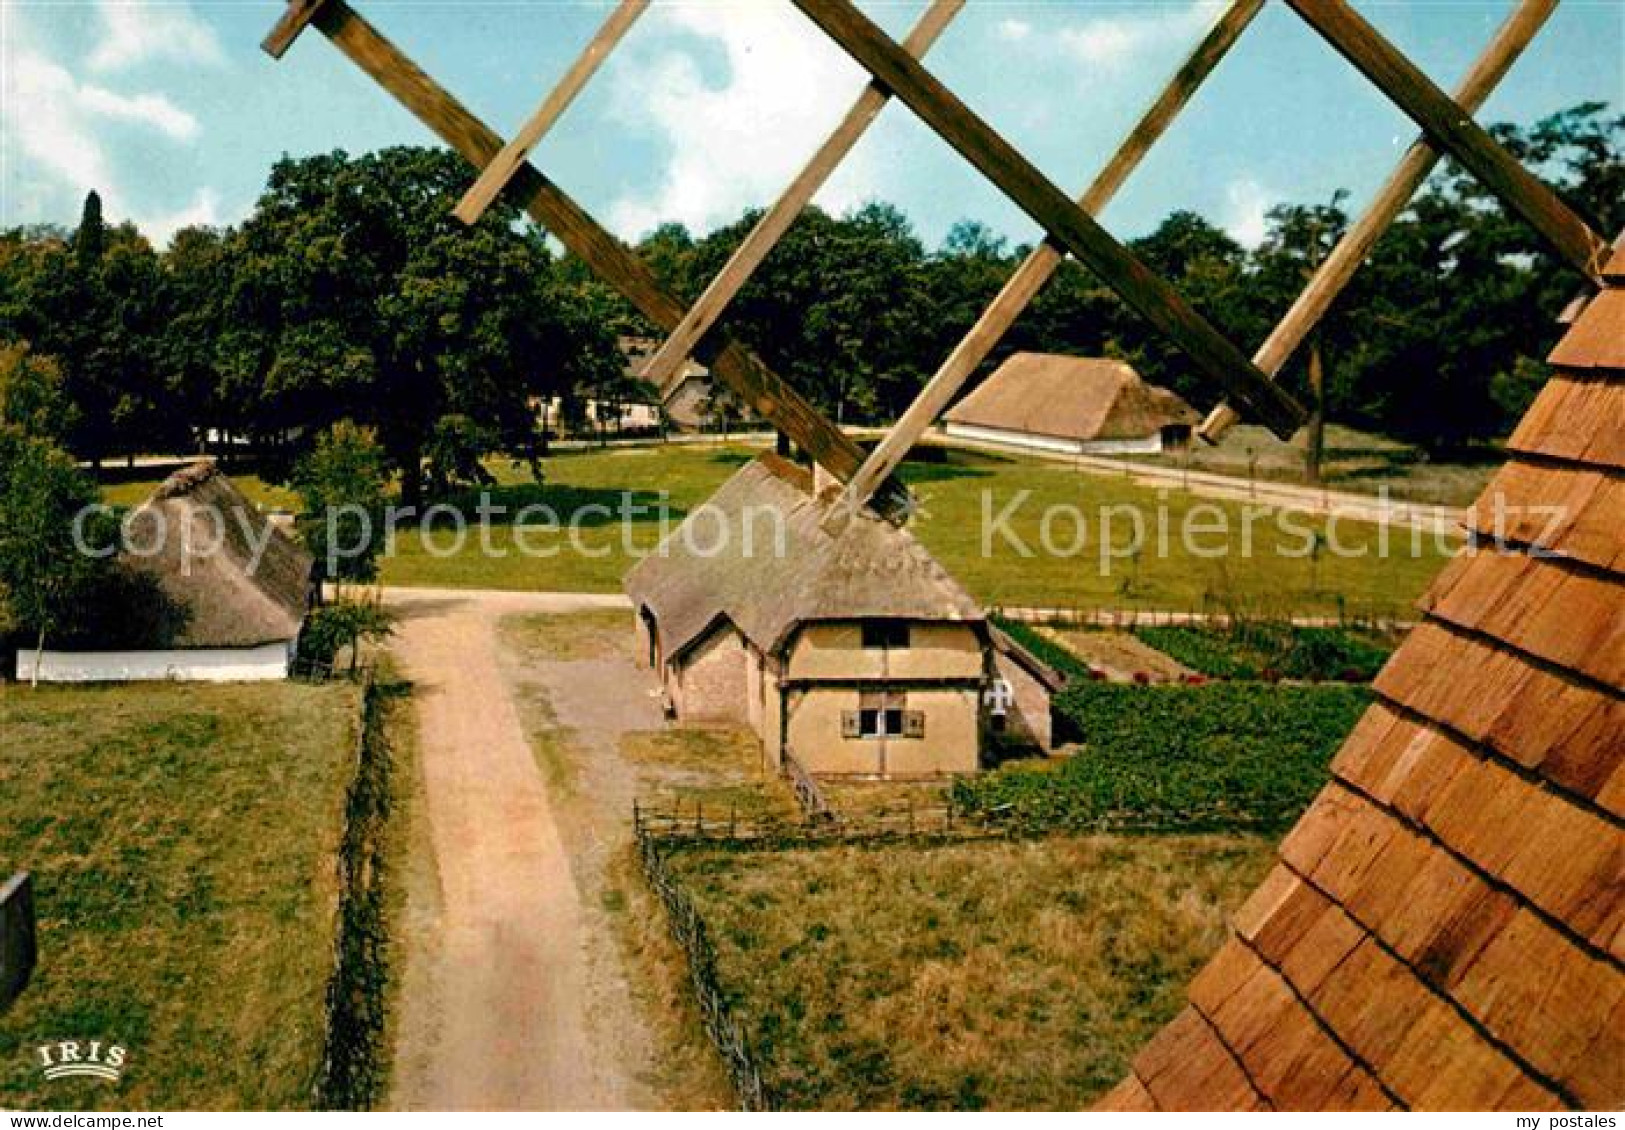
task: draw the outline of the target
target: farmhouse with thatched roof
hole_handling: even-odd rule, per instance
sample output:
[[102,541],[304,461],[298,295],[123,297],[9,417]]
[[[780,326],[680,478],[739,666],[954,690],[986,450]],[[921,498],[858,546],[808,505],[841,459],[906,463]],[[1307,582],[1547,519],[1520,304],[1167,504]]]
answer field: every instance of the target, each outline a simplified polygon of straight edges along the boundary
[[830,496],[816,498],[810,472],[766,453],[745,466],[626,577],[625,586],[636,608],[639,654],[659,673],[670,710],[685,721],[728,720],[747,724],[761,737],[767,762],[776,767],[788,753],[813,773],[888,777],[973,772],[979,767],[984,742],[1009,739],[1049,745],[1049,693],[1059,685],[1053,673],[991,627],[982,609],[910,534],[866,513],[832,525]]
[[[136,577],[149,580],[149,591],[173,608],[173,617],[149,617],[139,639],[95,638],[84,649],[43,651],[39,656],[39,680],[61,682],[160,680],[239,681],[283,679],[288,675],[299,635],[314,596],[312,556],[250,503],[212,461],[201,461],[175,472],[130,517],[118,564]],[[33,653],[19,657],[19,669],[33,661]]]
[[946,413],[943,427],[946,435],[1016,448],[1074,454],[1152,453],[1187,444],[1200,415],[1173,391],[1145,383],[1128,363],[1112,359],[1023,352],[1013,354],[974,391]]

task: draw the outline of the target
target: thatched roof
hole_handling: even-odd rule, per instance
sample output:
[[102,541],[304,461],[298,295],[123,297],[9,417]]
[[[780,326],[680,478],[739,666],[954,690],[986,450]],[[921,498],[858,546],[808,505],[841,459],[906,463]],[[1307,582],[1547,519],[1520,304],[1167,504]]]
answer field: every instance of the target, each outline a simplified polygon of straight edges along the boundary
[[130,535],[122,561],[135,571],[152,576],[184,614],[184,626],[171,645],[186,648],[245,647],[295,638],[307,612],[313,557],[248,501],[212,461],[199,461],[172,474],[130,517]]
[[1179,424],[1194,425],[1201,419],[1194,409],[1174,392],[1144,382],[1130,365],[1119,360],[1024,352],[1012,355],[978,387],[945,414],[948,422],[1082,441],[1143,438],[1157,434],[1165,426]]
[[723,616],[765,653],[778,650],[795,627],[808,623],[877,618],[985,623],[984,611],[908,532],[865,512],[853,518],[835,535],[822,529],[833,499],[814,499],[810,474],[773,455],[765,454],[746,465],[688,517],[658,549],[627,573],[624,586],[635,604],[655,613],[665,654],[675,658]]
[[1425,617],[1374,683],[1377,699],[1332,763],[1332,779],[1280,846],[1277,865],[1236,917],[1232,937],[1190,987],[1188,1007],[1134,1060],[1132,1075],[1103,1104],[1114,1109],[1260,1108],[1619,1109],[1625,1101],[1625,520],[1625,249],[1603,271],[1609,286],[1587,304],[1549,360],[1556,371],[1509,442],[1510,462],[1472,511],[1477,544],[1447,567],[1421,604]]

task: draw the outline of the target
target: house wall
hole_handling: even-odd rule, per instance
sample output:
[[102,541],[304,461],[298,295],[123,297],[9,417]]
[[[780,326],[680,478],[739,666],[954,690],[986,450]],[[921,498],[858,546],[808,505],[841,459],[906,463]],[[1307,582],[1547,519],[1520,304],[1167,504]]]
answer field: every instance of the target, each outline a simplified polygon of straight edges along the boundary
[[1052,718],[1050,706],[1051,695],[1046,686],[1015,660],[1002,652],[996,654],[996,672],[1010,684],[1014,699],[1007,716],[1006,733],[1028,739],[1040,749],[1049,750],[1053,747]]
[[701,721],[730,720],[748,724],[747,697],[748,681],[746,644],[739,632],[727,624],[714,630],[685,654],[680,662],[679,689],[676,701],[678,715],[686,720]]
[[948,422],[943,426],[946,436],[975,440],[1013,448],[1068,454],[1156,454],[1163,450],[1161,433],[1142,438],[1083,441],[996,428]]
[[[292,641],[270,643],[252,648],[90,652],[43,651],[40,661],[39,681],[58,683],[147,681],[242,682],[286,679],[293,650]],[[16,656],[19,680],[33,677],[35,651],[21,648]]]
[[979,766],[979,739],[978,692],[976,687],[907,688],[907,709],[925,713],[924,738],[846,738],[842,736],[842,713],[858,709],[861,690],[855,686],[818,686],[795,689],[789,694],[788,746],[805,768],[816,774],[912,776],[975,772]]
[[801,630],[793,641],[788,656],[788,678],[795,680],[828,679],[885,679],[980,678],[983,671],[983,645],[975,629],[968,625],[949,623],[911,625],[909,647],[901,649],[863,648],[860,624],[846,624],[812,624]]

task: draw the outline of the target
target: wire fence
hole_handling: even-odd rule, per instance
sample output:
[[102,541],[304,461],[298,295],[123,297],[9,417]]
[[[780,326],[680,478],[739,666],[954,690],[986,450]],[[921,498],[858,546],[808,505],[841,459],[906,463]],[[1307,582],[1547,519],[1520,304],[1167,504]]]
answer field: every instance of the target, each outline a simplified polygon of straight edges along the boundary
[[1356,628],[1383,631],[1407,630],[1417,623],[1415,608],[1397,605],[1359,605],[1341,603],[1336,613],[1306,614],[1266,608],[1232,609],[1206,606],[1184,609],[997,606],[992,611],[1011,621],[1050,626],[1129,630],[1139,627],[1184,626],[1226,628],[1248,623],[1274,623],[1302,627]]

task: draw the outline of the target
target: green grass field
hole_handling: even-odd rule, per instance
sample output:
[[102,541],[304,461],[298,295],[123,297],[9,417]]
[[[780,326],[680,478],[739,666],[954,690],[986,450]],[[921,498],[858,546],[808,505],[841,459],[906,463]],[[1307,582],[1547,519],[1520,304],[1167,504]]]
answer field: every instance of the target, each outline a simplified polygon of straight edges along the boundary
[[[75,1109],[276,1109],[309,1107],[324,1045],[324,997],[332,971],[337,887],[335,865],[356,734],[357,689],[280,684],[221,687],[158,684],[83,689],[0,687],[0,872],[26,868],[36,877],[40,960],[32,985],[0,1020],[0,1107]],[[36,1044],[67,1039],[121,1044],[129,1053],[121,1083],[41,1080],[33,1050]]]
[[718,978],[747,1034],[777,1103],[789,1109],[1082,1109],[1123,1076],[1135,1051],[1179,1009],[1189,977],[1223,940],[1226,919],[1269,865],[1270,844],[1259,837],[1209,835],[1150,837],[1085,836],[939,846],[833,847],[783,851],[682,850],[670,859],[707,921],[718,953]]
[[[942,462],[910,462],[903,472],[924,507],[913,527],[923,542],[972,593],[990,604],[1077,608],[1128,607],[1192,609],[1207,603],[1243,605],[1269,612],[1336,611],[1340,596],[1350,608],[1395,613],[1406,610],[1442,565],[1448,550],[1423,537],[1414,552],[1409,531],[1391,530],[1385,557],[1377,526],[1340,521],[1335,534],[1347,557],[1324,551],[1313,561],[1305,548],[1324,524],[1291,514],[1285,528],[1262,507],[1248,520],[1244,504],[1208,501],[1179,491],[1157,491],[1043,462],[955,450]],[[486,537],[471,529],[459,544],[452,526],[401,527],[393,554],[383,563],[381,581],[389,585],[606,592],[619,591],[624,571],[753,454],[748,447],[673,445],[561,452],[546,460],[547,483],[538,486],[504,463],[492,465],[499,479],[490,501],[508,509],[493,518]],[[1129,555],[1134,530],[1130,507],[1140,512],[1142,552]],[[1228,535],[1208,530],[1222,522]],[[133,483],[117,489],[139,495]],[[268,489],[250,481],[250,493]],[[1102,514],[1112,525],[1104,537]]]

